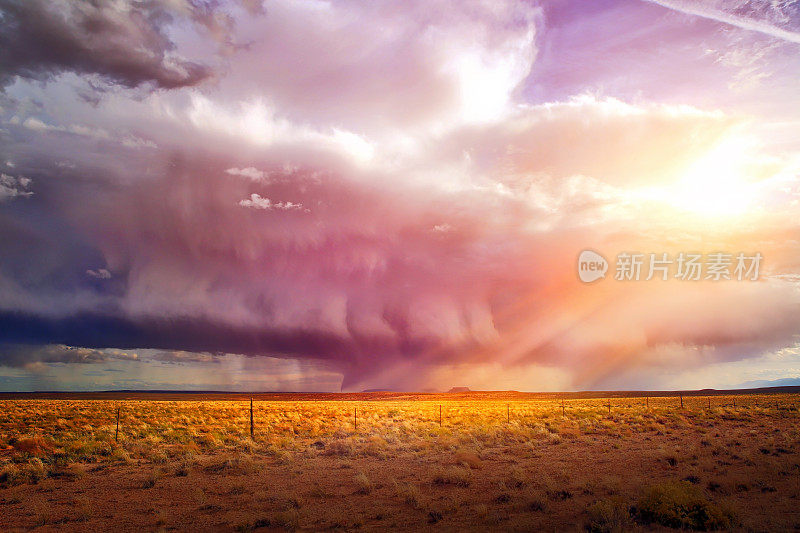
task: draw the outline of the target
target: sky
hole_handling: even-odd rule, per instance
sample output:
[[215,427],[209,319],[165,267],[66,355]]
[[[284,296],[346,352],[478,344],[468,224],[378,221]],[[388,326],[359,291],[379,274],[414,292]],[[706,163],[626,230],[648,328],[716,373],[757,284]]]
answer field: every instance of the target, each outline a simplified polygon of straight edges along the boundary
[[[800,7],[796,0],[389,1],[255,0],[0,0],[0,391],[147,389],[269,391],[446,390],[453,386],[521,391],[722,388],[800,378]],[[581,278],[579,259],[586,249],[606,260],[606,275],[588,283]],[[698,256],[703,271],[698,280],[681,278],[678,257]],[[625,274],[625,257],[644,258],[641,280]],[[648,274],[654,258],[662,259],[666,276]],[[739,260],[751,260],[742,280]]]

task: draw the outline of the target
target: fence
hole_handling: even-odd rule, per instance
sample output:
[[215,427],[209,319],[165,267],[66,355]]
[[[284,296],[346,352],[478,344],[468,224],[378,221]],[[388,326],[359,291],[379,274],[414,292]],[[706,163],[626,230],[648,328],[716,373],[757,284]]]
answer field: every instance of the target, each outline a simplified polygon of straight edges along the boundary
[[[656,396],[579,399],[571,398],[503,401],[495,400],[428,400],[306,401],[259,401],[249,398],[249,405],[242,409],[240,402],[215,400],[197,401],[174,401],[126,400],[109,405],[113,424],[114,439],[143,437],[153,426],[169,432],[184,430],[189,434],[192,427],[200,429],[225,425],[227,433],[249,435],[252,440],[260,435],[275,434],[294,436],[342,431],[359,432],[378,426],[409,423],[456,429],[460,427],[524,424],[560,419],[566,421],[601,416],[612,419],[651,414],[664,414],[765,411],[775,415],[790,411],[797,411],[798,395],[776,395]],[[142,409],[146,404],[152,406],[152,410]],[[86,400],[94,402],[107,403],[101,400]]]

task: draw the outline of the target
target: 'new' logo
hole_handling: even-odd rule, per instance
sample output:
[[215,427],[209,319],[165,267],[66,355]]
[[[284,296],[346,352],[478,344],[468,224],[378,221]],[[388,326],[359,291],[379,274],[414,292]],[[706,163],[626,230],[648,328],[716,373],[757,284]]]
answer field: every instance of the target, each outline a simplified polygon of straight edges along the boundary
[[583,250],[578,257],[578,275],[581,281],[585,283],[590,283],[605,277],[608,267],[608,262],[602,255],[590,250]]

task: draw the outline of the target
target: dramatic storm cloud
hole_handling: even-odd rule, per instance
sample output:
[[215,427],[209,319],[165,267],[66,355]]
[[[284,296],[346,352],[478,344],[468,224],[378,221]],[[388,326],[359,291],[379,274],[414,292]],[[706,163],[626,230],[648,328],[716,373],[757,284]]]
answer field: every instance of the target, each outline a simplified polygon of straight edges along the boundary
[[[448,388],[453,385],[517,389],[680,386],[686,374],[783,355],[789,373],[800,333],[800,226],[800,79],[797,8],[789,4],[746,2],[734,8],[706,2],[290,2],[157,0],[78,3],[0,0],[0,366],[2,387],[242,388]],[[759,281],[644,281],[615,281],[613,262],[618,253],[678,253],[762,253]],[[606,279],[586,285],[577,276],[577,257],[583,249],[597,250],[613,263]],[[124,372],[131,380],[95,379],[97,369]],[[754,377],[742,372],[707,386],[733,385]],[[163,378],[176,364],[188,370]]]
[[134,87],[146,82],[153,82],[157,87],[172,88],[195,85],[210,75],[210,70],[205,66],[185,60],[173,53],[175,46],[165,33],[165,27],[177,17],[191,17],[201,8],[184,1],[153,0],[134,2],[117,1],[113,2],[91,1],[81,2],[42,0],[3,0],[0,5],[0,83],[8,84],[17,76],[36,79],[50,79],[62,72],[69,71],[84,74],[96,74],[129,87]]

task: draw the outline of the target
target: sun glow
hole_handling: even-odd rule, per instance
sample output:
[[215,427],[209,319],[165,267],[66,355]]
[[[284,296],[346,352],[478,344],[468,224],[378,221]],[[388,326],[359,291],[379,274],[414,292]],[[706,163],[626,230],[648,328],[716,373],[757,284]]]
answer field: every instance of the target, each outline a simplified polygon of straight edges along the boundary
[[716,217],[741,215],[748,212],[753,206],[754,185],[747,171],[749,163],[750,144],[748,140],[743,138],[730,138],[722,141],[695,162],[669,192],[669,201],[677,208],[695,213],[702,216]]

